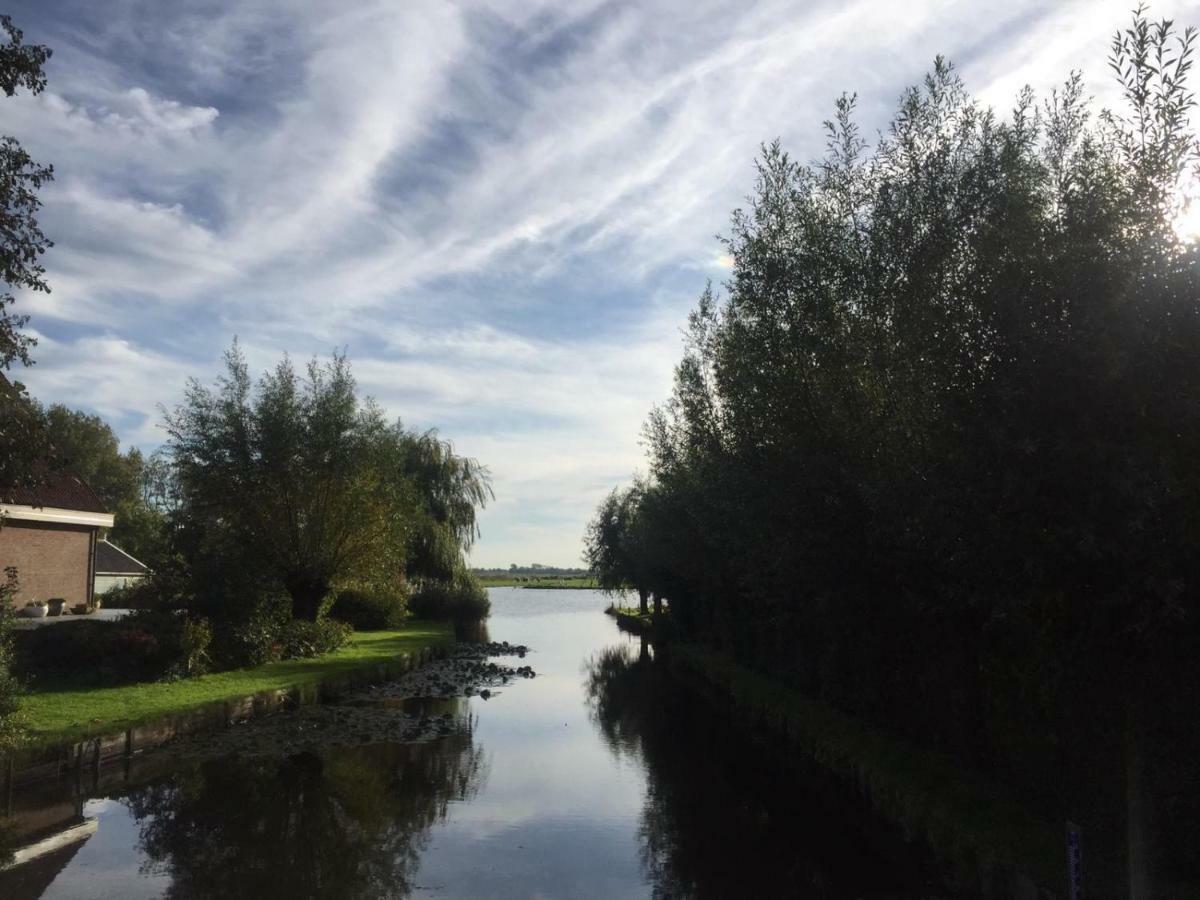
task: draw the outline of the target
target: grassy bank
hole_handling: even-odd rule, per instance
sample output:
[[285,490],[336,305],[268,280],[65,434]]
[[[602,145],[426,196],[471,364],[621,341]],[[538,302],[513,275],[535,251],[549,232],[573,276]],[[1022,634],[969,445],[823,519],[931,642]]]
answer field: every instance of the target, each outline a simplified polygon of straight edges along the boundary
[[486,587],[515,587],[535,589],[595,589],[597,585],[594,578],[588,577],[562,577],[548,576],[544,577],[528,576],[500,576],[494,577],[482,576],[478,579]]
[[623,629],[641,634],[649,635],[655,631],[656,624],[662,626],[667,624],[665,618],[656,621],[654,614],[650,611],[643,614],[638,607],[623,607],[613,604],[606,608],[605,613],[615,618],[618,623]]
[[361,667],[386,662],[402,654],[453,641],[453,626],[447,622],[412,621],[400,630],[356,633],[345,648],[323,657],[280,661],[254,668],[222,672],[174,682],[158,682],[111,687],[43,683],[35,686],[22,702],[21,713],[35,746],[76,740],[93,735],[115,732],[169,715],[187,712],[209,703],[244,697],[259,692],[314,684]]
[[1014,800],[1010,792],[959,766],[954,760],[882,732],[770,680],[698,645],[671,644],[672,665],[686,678],[717,694],[825,768],[848,780],[870,799],[881,814],[928,842],[953,872],[977,889],[988,883],[994,896],[1006,895],[997,885],[1013,885],[1013,879],[1027,880],[1051,891],[1061,890],[1064,874],[1062,825],[1043,822]]

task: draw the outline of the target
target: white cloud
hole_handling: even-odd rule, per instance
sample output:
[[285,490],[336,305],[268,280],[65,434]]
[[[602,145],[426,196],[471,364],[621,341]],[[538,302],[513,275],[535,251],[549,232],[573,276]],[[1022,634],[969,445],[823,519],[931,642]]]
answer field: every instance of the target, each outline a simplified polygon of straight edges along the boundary
[[[348,344],[362,385],[415,425],[447,424],[446,435],[494,467],[500,500],[483,518],[488,532],[475,558],[574,562],[586,513],[615,477],[639,465],[638,430],[649,406],[666,394],[688,300],[732,264],[714,238],[751,187],[757,147],[778,135],[800,160],[818,155],[824,145],[820,125],[841,90],[858,91],[865,133],[883,125],[903,87],[919,78],[938,51],[957,59],[969,86],[1003,108],[1025,81],[1043,90],[1080,64],[1103,86],[1108,33],[1129,18],[1125,0],[922,2],[660,2],[632,5],[487,2],[363,2],[338,13],[292,0],[231,4],[216,15],[132,0],[115,6],[101,30],[56,30],[49,92],[4,102],[5,126],[59,174],[45,193],[44,227],[57,243],[46,259],[54,294],[21,297],[45,337],[27,381],[47,399],[84,404],[129,423],[126,439],[156,443],[154,405],[177,399],[186,375],[213,373],[232,334],[239,333],[256,366],[289,349],[298,358]],[[1155,16],[1195,11],[1180,0],[1155,3]]]
[[154,130],[170,133],[187,132],[211,125],[219,116],[218,110],[213,107],[186,106],[177,101],[153,97],[145,88],[133,88],[126,92],[137,119],[112,112],[110,120],[125,125],[136,124]]

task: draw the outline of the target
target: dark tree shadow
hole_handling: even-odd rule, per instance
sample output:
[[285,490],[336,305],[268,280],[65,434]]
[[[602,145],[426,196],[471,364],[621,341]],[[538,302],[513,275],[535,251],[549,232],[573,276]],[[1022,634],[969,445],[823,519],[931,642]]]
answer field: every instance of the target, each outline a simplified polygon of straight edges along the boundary
[[140,844],[150,861],[146,869],[171,875],[170,898],[312,898],[405,897],[413,891],[412,878],[432,827],[445,819],[450,802],[473,798],[486,778],[483,753],[466,731],[432,743],[321,749],[284,758],[227,758],[202,761],[169,782],[135,791],[125,800],[140,823]]

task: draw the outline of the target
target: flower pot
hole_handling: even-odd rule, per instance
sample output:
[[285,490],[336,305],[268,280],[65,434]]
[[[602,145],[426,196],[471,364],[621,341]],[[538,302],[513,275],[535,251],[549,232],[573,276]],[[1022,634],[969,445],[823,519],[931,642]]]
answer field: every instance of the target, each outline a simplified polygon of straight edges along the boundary
[[47,608],[45,604],[36,605],[31,603],[26,605],[21,612],[22,616],[30,618],[44,618],[47,614]]
[[49,616],[60,616],[63,612],[66,602],[64,598],[51,598],[48,602],[47,607]]
[[89,611],[87,604],[83,603],[73,605],[72,609],[72,613],[76,615],[86,615]]

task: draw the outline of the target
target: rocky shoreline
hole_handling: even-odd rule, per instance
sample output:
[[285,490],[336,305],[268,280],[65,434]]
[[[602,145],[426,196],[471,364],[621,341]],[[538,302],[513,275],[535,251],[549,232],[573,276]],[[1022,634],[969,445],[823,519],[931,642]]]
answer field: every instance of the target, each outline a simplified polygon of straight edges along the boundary
[[189,758],[231,755],[266,756],[381,743],[408,743],[432,740],[471,726],[467,698],[477,696],[486,701],[498,693],[497,689],[536,675],[531,665],[512,666],[492,661],[494,657],[525,657],[530,648],[505,642],[459,643],[443,658],[427,664],[396,679],[360,690],[332,703],[307,706],[236,724],[223,731],[182,737],[163,747],[163,752]]

